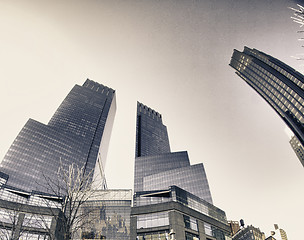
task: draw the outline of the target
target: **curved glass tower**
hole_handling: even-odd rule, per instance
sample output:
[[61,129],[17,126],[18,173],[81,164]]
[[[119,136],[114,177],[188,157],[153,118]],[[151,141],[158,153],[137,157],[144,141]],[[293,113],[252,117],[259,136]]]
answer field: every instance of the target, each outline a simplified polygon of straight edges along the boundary
[[247,83],[262,97],[267,101],[270,105],[279,115],[293,132],[303,147],[304,145],[304,76],[292,68],[277,59],[258,50],[245,47],[243,52],[236,50],[234,50],[230,64],[230,66],[236,70],[236,74],[242,78]]
[[30,118],[16,138],[2,161],[0,167],[0,171],[10,176],[6,184],[29,191],[33,190],[40,191],[44,191],[49,182],[56,181],[58,168],[62,162],[63,167],[67,167],[73,163],[85,168],[86,173],[94,171],[94,177],[100,188],[106,188],[106,184],[104,174],[104,170],[108,145],[115,114],[116,107],[114,90],[93,81],[87,79],[82,86],[75,85],[59,107],[47,125],[41,123]]

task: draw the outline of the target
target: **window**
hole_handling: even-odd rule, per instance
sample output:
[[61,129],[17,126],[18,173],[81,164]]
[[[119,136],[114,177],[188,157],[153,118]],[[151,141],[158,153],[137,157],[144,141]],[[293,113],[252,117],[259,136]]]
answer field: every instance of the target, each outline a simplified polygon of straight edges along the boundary
[[204,223],[205,234],[211,236],[212,236],[212,229],[210,224],[206,223]]
[[198,235],[187,232],[185,232],[185,239],[188,240],[199,240],[199,236]]
[[146,214],[137,216],[137,229],[144,228],[149,228],[153,227],[164,226],[169,225],[169,219],[168,212],[157,212],[159,213]]
[[198,231],[197,223],[196,219],[193,218],[185,215],[183,216],[184,218],[185,228],[191,229],[197,231]]

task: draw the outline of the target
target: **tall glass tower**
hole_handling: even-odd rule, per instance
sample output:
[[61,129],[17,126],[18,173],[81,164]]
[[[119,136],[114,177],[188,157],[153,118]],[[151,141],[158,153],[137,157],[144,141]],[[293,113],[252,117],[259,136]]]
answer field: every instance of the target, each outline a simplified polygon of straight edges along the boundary
[[162,124],[162,116],[154,110],[138,102],[137,107],[136,143],[135,171],[134,178],[134,192],[156,190],[168,188],[170,186],[175,185],[211,203],[212,203],[212,199],[206,174],[202,163],[193,165],[190,165],[187,151],[177,152],[171,152],[170,147],[167,130],[166,126]]
[[234,50],[230,64],[230,66],[236,70],[236,74],[239,76],[257,92],[261,97],[265,99],[278,114],[293,132],[301,145],[304,146],[304,76],[292,68],[277,59],[258,50],[245,47],[243,52],[239,52],[238,50]]
[[41,123],[30,118],[16,138],[3,159],[0,166],[0,171],[10,176],[9,177],[7,184],[17,188],[29,191],[35,190],[44,191],[47,184],[46,178],[50,182],[56,181],[58,168],[61,162],[64,168],[73,163],[85,168],[86,173],[94,171],[94,178],[102,189],[106,188],[106,184],[104,174],[104,170],[108,146],[116,109],[115,92],[114,90],[93,81],[87,79],[82,86],[75,85],[59,107],[47,125]]
[[130,235],[131,239],[145,240],[146,239],[158,239],[162,240],[173,239],[184,239],[188,240],[207,239],[212,239],[219,240],[228,239],[230,235],[230,229],[227,221],[225,212],[213,205],[206,174],[203,163],[191,165],[186,151],[176,152],[171,152],[168,136],[167,129],[163,124],[161,114],[141,103],[137,103],[136,147],[135,158],[134,186],[133,205],[131,212]]

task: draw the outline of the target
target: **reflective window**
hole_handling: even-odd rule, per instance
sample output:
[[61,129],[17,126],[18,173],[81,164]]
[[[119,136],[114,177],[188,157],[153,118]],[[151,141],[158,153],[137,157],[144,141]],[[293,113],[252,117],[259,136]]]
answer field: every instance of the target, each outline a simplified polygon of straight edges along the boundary
[[197,231],[198,231],[197,223],[196,219],[193,218],[185,215],[183,216],[184,218],[185,228],[191,229]]
[[168,212],[159,212],[157,213],[148,214],[142,215],[138,215],[137,218],[137,229],[144,228],[149,228],[153,227],[164,226],[169,225],[169,219]]

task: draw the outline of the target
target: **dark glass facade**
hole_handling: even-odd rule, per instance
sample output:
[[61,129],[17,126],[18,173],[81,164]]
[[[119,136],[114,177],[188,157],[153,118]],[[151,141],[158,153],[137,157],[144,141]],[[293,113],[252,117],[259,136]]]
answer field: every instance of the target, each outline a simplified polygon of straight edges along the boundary
[[109,88],[88,79],[82,86],[77,85],[71,90],[47,125],[41,123],[31,119],[29,119],[16,138],[1,163],[0,170],[5,174],[9,175],[8,184],[28,191],[35,190],[45,191],[46,179],[50,179],[48,182],[56,180],[58,168],[61,161],[64,167],[66,167],[74,163],[80,167],[84,166],[87,173],[94,171],[94,177],[102,188],[106,187],[103,170],[105,165],[108,144],[114,118],[116,108],[115,97],[115,91]]
[[230,66],[236,70],[236,74],[239,76],[257,92],[260,96],[264,98],[279,115],[293,132],[303,147],[304,145],[304,80],[304,76],[279,60],[258,50],[245,47],[243,53],[235,49],[230,63]]
[[165,189],[169,186],[176,185],[189,192],[211,203],[212,203],[211,195],[208,184],[205,171],[203,164],[198,164],[189,166],[178,168],[154,174],[144,177],[143,184],[143,190],[145,191],[159,189]]
[[206,175],[203,164],[199,164],[191,166],[189,160],[188,155],[186,151],[180,152],[171,152],[167,130],[166,126],[162,122],[162,116],[154,110],[138,102],[137,107],[136,143],[135,171],[134,176],[134,192],[149,190],[156,190],[165,189],[172,185],[177,185],[211,203],[212,203],[212,199]]
[[[135,158],[134,191],[135,192],[140,191],[144,191],[144,187],[143,182],[145,177],[159,173],[161,171],[166,171],[186,167],[190,165],[190,164],[187,152],[183,151],[184,152],[179,152],[159,154],[155,155],[139,157]],[[166,186],[167,187],[170,185]]]
[[138,157],[143,156],[147,156],[171,152],[170,149],[169,140],[166,126],[162,122],[162,118],[161,114],[150,108],[138,102],[137,105],[137,113],[136,136],[136,152],[135,156]]

